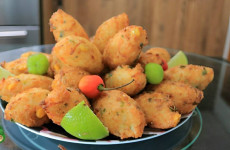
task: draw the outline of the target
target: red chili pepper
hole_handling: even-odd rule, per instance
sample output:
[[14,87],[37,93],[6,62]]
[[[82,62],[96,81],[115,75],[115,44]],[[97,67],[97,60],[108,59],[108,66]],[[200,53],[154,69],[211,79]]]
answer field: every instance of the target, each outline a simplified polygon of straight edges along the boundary
[[112,90],[116,89],[121,88],[128,85],[134,81],[133,79],[131,82],[130,82],[126,84],[119,87],[113,88],[106,88],[104,87],[104,83],[101,77],[97,75],[86,75],[88,76],[84,76],[80,81],[79,84],[79,88],[83,94],[84,94],[89,98],[95,98],[99,95],[101,91]]
[[161,65],[164,71],[168,69],[168,65],[166,61],[163,59],[162,58],[162,62]]

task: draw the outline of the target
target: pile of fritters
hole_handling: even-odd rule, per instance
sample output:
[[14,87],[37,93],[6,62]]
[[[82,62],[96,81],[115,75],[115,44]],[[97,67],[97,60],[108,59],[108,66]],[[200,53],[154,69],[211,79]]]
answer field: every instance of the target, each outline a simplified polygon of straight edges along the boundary
[[[164,72],[164,80],[158,85],[147,84],[146,77],[144,73],[144,66],[149,63],[156,63],[161,65],[170,60],[170,55],[166,49],[162,48],[152,48],[142,53],[142,48],[148,44],[147,33],[142,27],[134,25],[129,25],[129,19],[127,14],[123,13],[117,16],[110,18],[99,26],[93,38],[89,38],[87,34],[77,20],[60,9],[53,14],[50,20],[50,30],[53,34],[57,43],[52,50],[51,54],[45,54],[49,60],[50,66],[48,72],[44,76],[38,75],[28,74],[27,63],[27,58],[36,52],[29,52],[22,54],[20,58],[11,62],[2,62],[1,66],[16,75],[0,81],[0,91],[1,99],[8,102],[5,111],[5,119],[9,120],[13,120],[29,127],[34,127],[41,126],[51,120],[54,123],[60,125],[61,120],[68,111],[82,101],[85,101],[88,106],[92,109],[97,116],[108,129],[110,133],[123,139],[132,137],[135,138],[141,137],[146,124],[149,128],[168,129],[177,126],[181,119],[181,115],[189,113],[194,110],[203,98],[203,91],[213,79],[214,75],[213,69],[208,67],[193,65],[177,66],[169,69]],[[101,92],[100,96],[93,99],[87,98],[78,88],[78,83],[82,77],[91,74],[99,74],[104,80],[106,87],[111,88],[120,86],[134,80],[131,84],[118,90],[114,90]]]

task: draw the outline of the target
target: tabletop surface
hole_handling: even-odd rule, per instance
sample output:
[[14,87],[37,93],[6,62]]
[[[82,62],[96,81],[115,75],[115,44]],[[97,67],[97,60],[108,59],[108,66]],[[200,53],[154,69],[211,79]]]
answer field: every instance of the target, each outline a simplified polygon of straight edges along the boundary
[[[194,64],[207,66],[213,68],[215,74],[213,82],[205,89],[204,94],[204,98],[198,106],[202,116],[203,120],[203,124],[202,131],[200,135],[193,145],[188,148],[192,150],[206,149],[210,150],[221,149],[229,149],[230,145],[229,138],[230,140],[230,119],[229,121],[230,115],[230,64],[225,61],[203,56],[198,55],[190,53],[186,53],[190,64]],[[6,140],[0,144],[0,149],[2,150],[7,149],[11,150],[15,150],[19,149],[17,145],[12,142],[10,138],[6,134]],[[20,54],[24,51],[24,47],[15,51],[14,51],[13,55],[5,55],[4,52],[0,54],[0,61],[4,60],[9,61],[18,58]],[[36,46],[30,50],[36,51],[40,51],[42,49]],[[177,52],[174,50],[169,50],[174,54]],[[0,109],[0,119],[2,119],[2,113]],[[42,51],[47,50],[43,46]],[[186,138],[189,139],[189,137]]]

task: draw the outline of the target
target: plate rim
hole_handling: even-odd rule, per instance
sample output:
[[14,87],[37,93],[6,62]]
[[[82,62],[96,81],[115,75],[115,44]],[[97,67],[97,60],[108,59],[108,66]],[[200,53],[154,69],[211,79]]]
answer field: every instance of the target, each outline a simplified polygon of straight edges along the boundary
[[[72,139],[67,137],[61,137],[50,134],[43,132],[37,131],[28,127],[25,126],[19,123],[15,122],[16,125],[24,129],[40,136],[42,136],[48,138],[65,142],[80,144],[97,145],[110,145],[127,144],[134,143],[148,140],[156,138],[162,136],[171,132],[175,130],[180,127],[190,119],[193,114],[195,109],[191,112],[192,113],[187,114],[184,120],[177,125],[176,127],[170,128],[169,130],[162,132],[164,133],[156,134],[151,136],[129,140],[122,141],[120,140],[99,140],[93,141],[81,140],[77,138],[76,139]],[[0,99],[1,100],[1,104],[0,106],[3,113],[4,113],[4,109],[2,105],[2,99]],[[52,132],[54,133],[56,133],[57,132]],[[182,117],[181,119],[183,119]],[[49,131],[51,132],[53,131]],[[58,132],[57,134],[59,134]]]

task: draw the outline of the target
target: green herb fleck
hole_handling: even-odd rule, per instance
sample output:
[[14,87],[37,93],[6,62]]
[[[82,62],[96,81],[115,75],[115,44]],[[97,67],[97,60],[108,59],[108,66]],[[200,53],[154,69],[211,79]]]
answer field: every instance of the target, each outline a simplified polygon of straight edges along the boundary
[[78,58],[78,56],[75,56],[75,58]]
[[152,100],[152,98],[148,98],[148,101],[151,102]]
[[69,42],[75,43],[74,42],[74,41],[70,39],[69,38]]
[[142,50],[143,46],[143,43],[140,43],[140,47]]
[[110,73],[109,72],[108,77],[112,77],[112,75],[114,74]]
[[121,35],[122,38],[124,38],[124,35]]
[[205,67],[204,66],[202,73],[202,75],[206,75],[207,73],[207,71]]
[[100,109],[100,115],[102,116],[106,111],[105,107],[104,109]]
[[196,85],[195,88],[199,88],[199,85]]
[[187,66],[181,65],[180,64],[180,68],[182,68],[182,69],[186,67]]
[[133,124],[132,126],[131,124],[130,129],[134,132],[135,132]]
[[171,106],[169,107],[172,112],[176,112],[177,110],[178,109],[174,106]]
[[59,37],[61,37],[61,39],[64,35],[64,31],[61,31]]
[[122,101],[121,100],[121,105],[119,106],[123,107],[124,106],[124,102]]
[[10,122],[11,120],[11,122],[15,122],[13,118],[11,118]]
[[54,30],[56,30],[56,27],[54,26],[51,28]]

